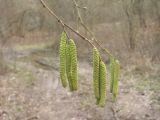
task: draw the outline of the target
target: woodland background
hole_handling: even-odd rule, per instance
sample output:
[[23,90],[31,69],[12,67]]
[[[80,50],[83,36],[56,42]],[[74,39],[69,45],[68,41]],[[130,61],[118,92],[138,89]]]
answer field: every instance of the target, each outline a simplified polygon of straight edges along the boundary
[[[80,76],[82,87],[80,91],[76,97],[67,92],[62,89],[58,82],[58,54],[59,38],[63,29],[59,24],[54,17],[49,14],[47,10],[43,7],[39,0],[0,0],[0,119],[14,120],[25,119],[42,119],[49,120],[61,118],[61,120],[65,119],[82,120],[84,119],[89,120],[107,120],[116,119],[107,105],[105,109],[100,109],[93,105],[94,101],[90,101],[93,97],[89,91],[92,91],[92,87],[87,88],[87,86],[91,84],[92,74],[92,66],[91,62],[92,58],[92,48],[87,42],[82,40],[70,31],[68,31],[70,37],[74,39],[77,45],[80,70]],[[96,37],[102,44],[106,48],[115,56],[119,59],[121,66],[120,91],[119,100],[116,107],[117,111],[116,113],[120,120],[159,120],[160,102],[160,0],[76,0],[78,4],[81,16],[86,26],[93,32]],[[62,20],[87,37],[91,38],[90,34],[81,26],[78,20],[76,8],[72,0],[44,0],[48,5]],[[101,52],[107,66],[109,62],[108,57],[102,50]],[[68,109],[76,108],[70,111],[65,112],[63,105]],[[84,94],[92,96],[88,98],[84,98]],[[75,102],[76,106],[72,106],[71,102]],[[60,109],[60,112],[56,113],[56,109]],[[67,100],[69,105],[64,104]],[[60,116],[61,112],[65,116]],[[56,86],[60,87],[58,91]],[[53,98],[58,100],[53,101]]]

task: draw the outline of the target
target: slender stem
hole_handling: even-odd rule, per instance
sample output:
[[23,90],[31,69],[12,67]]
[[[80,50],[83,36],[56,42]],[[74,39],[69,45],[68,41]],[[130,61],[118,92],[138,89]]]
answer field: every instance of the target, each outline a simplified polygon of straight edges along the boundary
[[88,33],[92,36],[93,40],[102,50],[106,52],[109,56],[114,57],[110,52],[108,49],[104,48],[100,42],[100,41],[97,40],[95,36],[89,28],[85,25],[80,13],[79,9],[79,5],[77,4],[76,0],[72,0],[76,8],[78,17],[82,26],[83,28],[84,26],[84,29],[88,31]]
[[79,33],[79,32],[76,31],[71,27],[65,23],[52,11],[44,1],[45,0],[40,0],[43,6],[44,7],[48,10],[51,15],[53,15],[62,26],[63,27],[65,27],[69,29],[73,32],[78,36],[82,38],[82,39],[86,41],[91,45],[94,47],[93,43],[87,38]]

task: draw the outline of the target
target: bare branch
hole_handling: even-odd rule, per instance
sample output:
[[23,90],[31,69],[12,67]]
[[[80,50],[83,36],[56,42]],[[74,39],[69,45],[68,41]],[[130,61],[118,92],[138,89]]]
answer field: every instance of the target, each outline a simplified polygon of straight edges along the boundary
[[71,27],[65,23],[52,11],[44,1],[45,0],[40,0],[43,6],[44,7],[49,11],[51,15],[53,15],[62,26],[64,29],[66,27],[67,28],[73,32],[84,40],[88,42],[89,42],[89,44],[93,46],[94,48],[94,46],[90,40],[84,36],[80,34],[80,33],[76,31]]
[[[41,4],[42,2],[43,7],[45,7],[49,12],[52,16],[54,16],[64,29],[65,28],[66,28],[70,30],[82,39],[86,41],[91,45],[94,47],[95,47],[91,41],[94,41],[92,40],[90,40],[86,37],[81,34],[77,31],[75,30],[59,18],[54,12],[55,11],[52,11],[44,1],[45,0],[40,0]],[[108,50],[102,46],[99,42],[99,41],[96,40],[94,36],[94,40],[99,47],[107,53],[108,55],[113,57],[113,55],[108,51],[110,50]],[[81,16],[80,13],[81,12],[78,12],[80,18],[80,21],[84,28],[87,29],[88,32],[93,33],[91,32],[90,31],[84,24],[83,21],[80,16]],[[74,1],[75,5],[77,9],[77,11],[79,11],[78,9],[78,5],[75,0]],[[93,37],[93,34],[92,35]]]
[[103,44],[99,43],[101,42],[97,40],[97,39],[91,30],[85,25],[83,20],[81,16],[81,14],[79,10],[79,6],[76,1],[77,0],[72,0],[76,8],[78,17],[80,21],[80,24],[84,27],[85,31],[86,29],[88,33],[92,36],[92,40],[104,51],[112,57],[114,56],[108,51],[110,50],[108,50],[101,45]]

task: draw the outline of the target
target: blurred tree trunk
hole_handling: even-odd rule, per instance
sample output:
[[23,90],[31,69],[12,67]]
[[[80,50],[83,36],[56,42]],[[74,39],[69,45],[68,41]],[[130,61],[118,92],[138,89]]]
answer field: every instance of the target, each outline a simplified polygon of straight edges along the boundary
[[155,38],[154,44],[154,48],[153,53],[154,51],[153,55],[152,60],[157,60],[155,59],[160,60],[160,51],[159,53],[160,49],[160,1],[156,0],[152,0],[152,3],[154,10],[155,13],[154,13],[156,17],[155,16],[156,19],[155,20],[157,28],[156,32],[154,34],[154,40]]
[[146,26],[145,18],[144,14],[145,16],[144,11],[144,7],[143,9],[144,4],[144,0],[132,0],[133,8],[134,15],[137,15],[139,19],[140,25],[140,26],[145,28]]
[[129,48],[132,50],[134,50],[136,45],[134,31],[134,26],[133,11],[132,0],[130,2],[123,0],[122,0],[123,8],[127,18],[128,26],[128,30],[129,44]]
[[158,27],[160,27],[160,1],[156,0],[152,0],[153,8],[154,6],[156,16],[156,20],[158,24]]
[[5,62],[6,63],[4,59],[4,49],[6,46],[8,41],[7,41],[9,37],[10,37],[15,33],[16,29],[13,25],[14,22],[15,24],[15,21],[13,19],[17,18],[15,17],[16,13],[15,15],[16,11],[14,5],[14,1],[12,0],[1,0],[0,3],[0,15],[4,17],[1,17],[0,22],[1,26],[0,27],[0,73],[4,73],[6,70],[6,66]]
[[[125,14],[127,18],[128,26],[128,31],[129,43],[129,47],[131,50],[135,50],[136,46],[136,38],[137,30],[139,27],[140,26],[145,28],[146,26],[145,18],[144,14],[143,9],[144,0],[122,0],[123,7]],[[139,23],[139,24],[136,23],[140,22]]]

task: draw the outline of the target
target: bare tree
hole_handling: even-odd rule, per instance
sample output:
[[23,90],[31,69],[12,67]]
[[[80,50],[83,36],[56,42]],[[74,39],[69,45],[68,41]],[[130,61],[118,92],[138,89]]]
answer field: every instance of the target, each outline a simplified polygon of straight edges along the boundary
[[133,12],[134,14],[133,9],[132,0],[127,0],[129,1],[123,0],[122,1],[122,3],[125,14],[127,18],[128,26],[128,30],[129,44],[130,49],[134,50],[136,45],[135,38],[134,22],[134,16]]
[[159,28],[160,26],[160,2],[157,0],[152,0],[153,7],[156,15],[156,20],[158,23]]
[[16,10],[15,10],[13,1],[7,0],[3,1],[0,1],[0,13],[3,17],[0,20],[0,25],[1,23],[0,30],[0,69],[2,73],[4,71],[6,67],[4,58],[5,52],[5,48],[9,46],[10,46],[10,44],[8,40],[8,39],[16,33],[17,33],[18,27],[17,21],[18,23],[17,19],[18,17],[16,15]]
[[[125,14],[127,18],[128,26],[128,32],[129,42],[129,46],[131,50],[134,50],[136,46],[136,38],[137,30],[139,27],[140,26],[145,28],[146,26],[145,18],[144,14],[143,9],[144,0],[122,0],[123,9]],[[136,23],[140,22],[139,23],[139,24]],[[138,21],[137,19],[138,17]]]
[[145,18],[144,14],[145,16],[144,9],[144,0],[132,0],[133,6],[133,11],[135,16],[138,16],[140,24],[140,26],[145,28],[146,26]]

